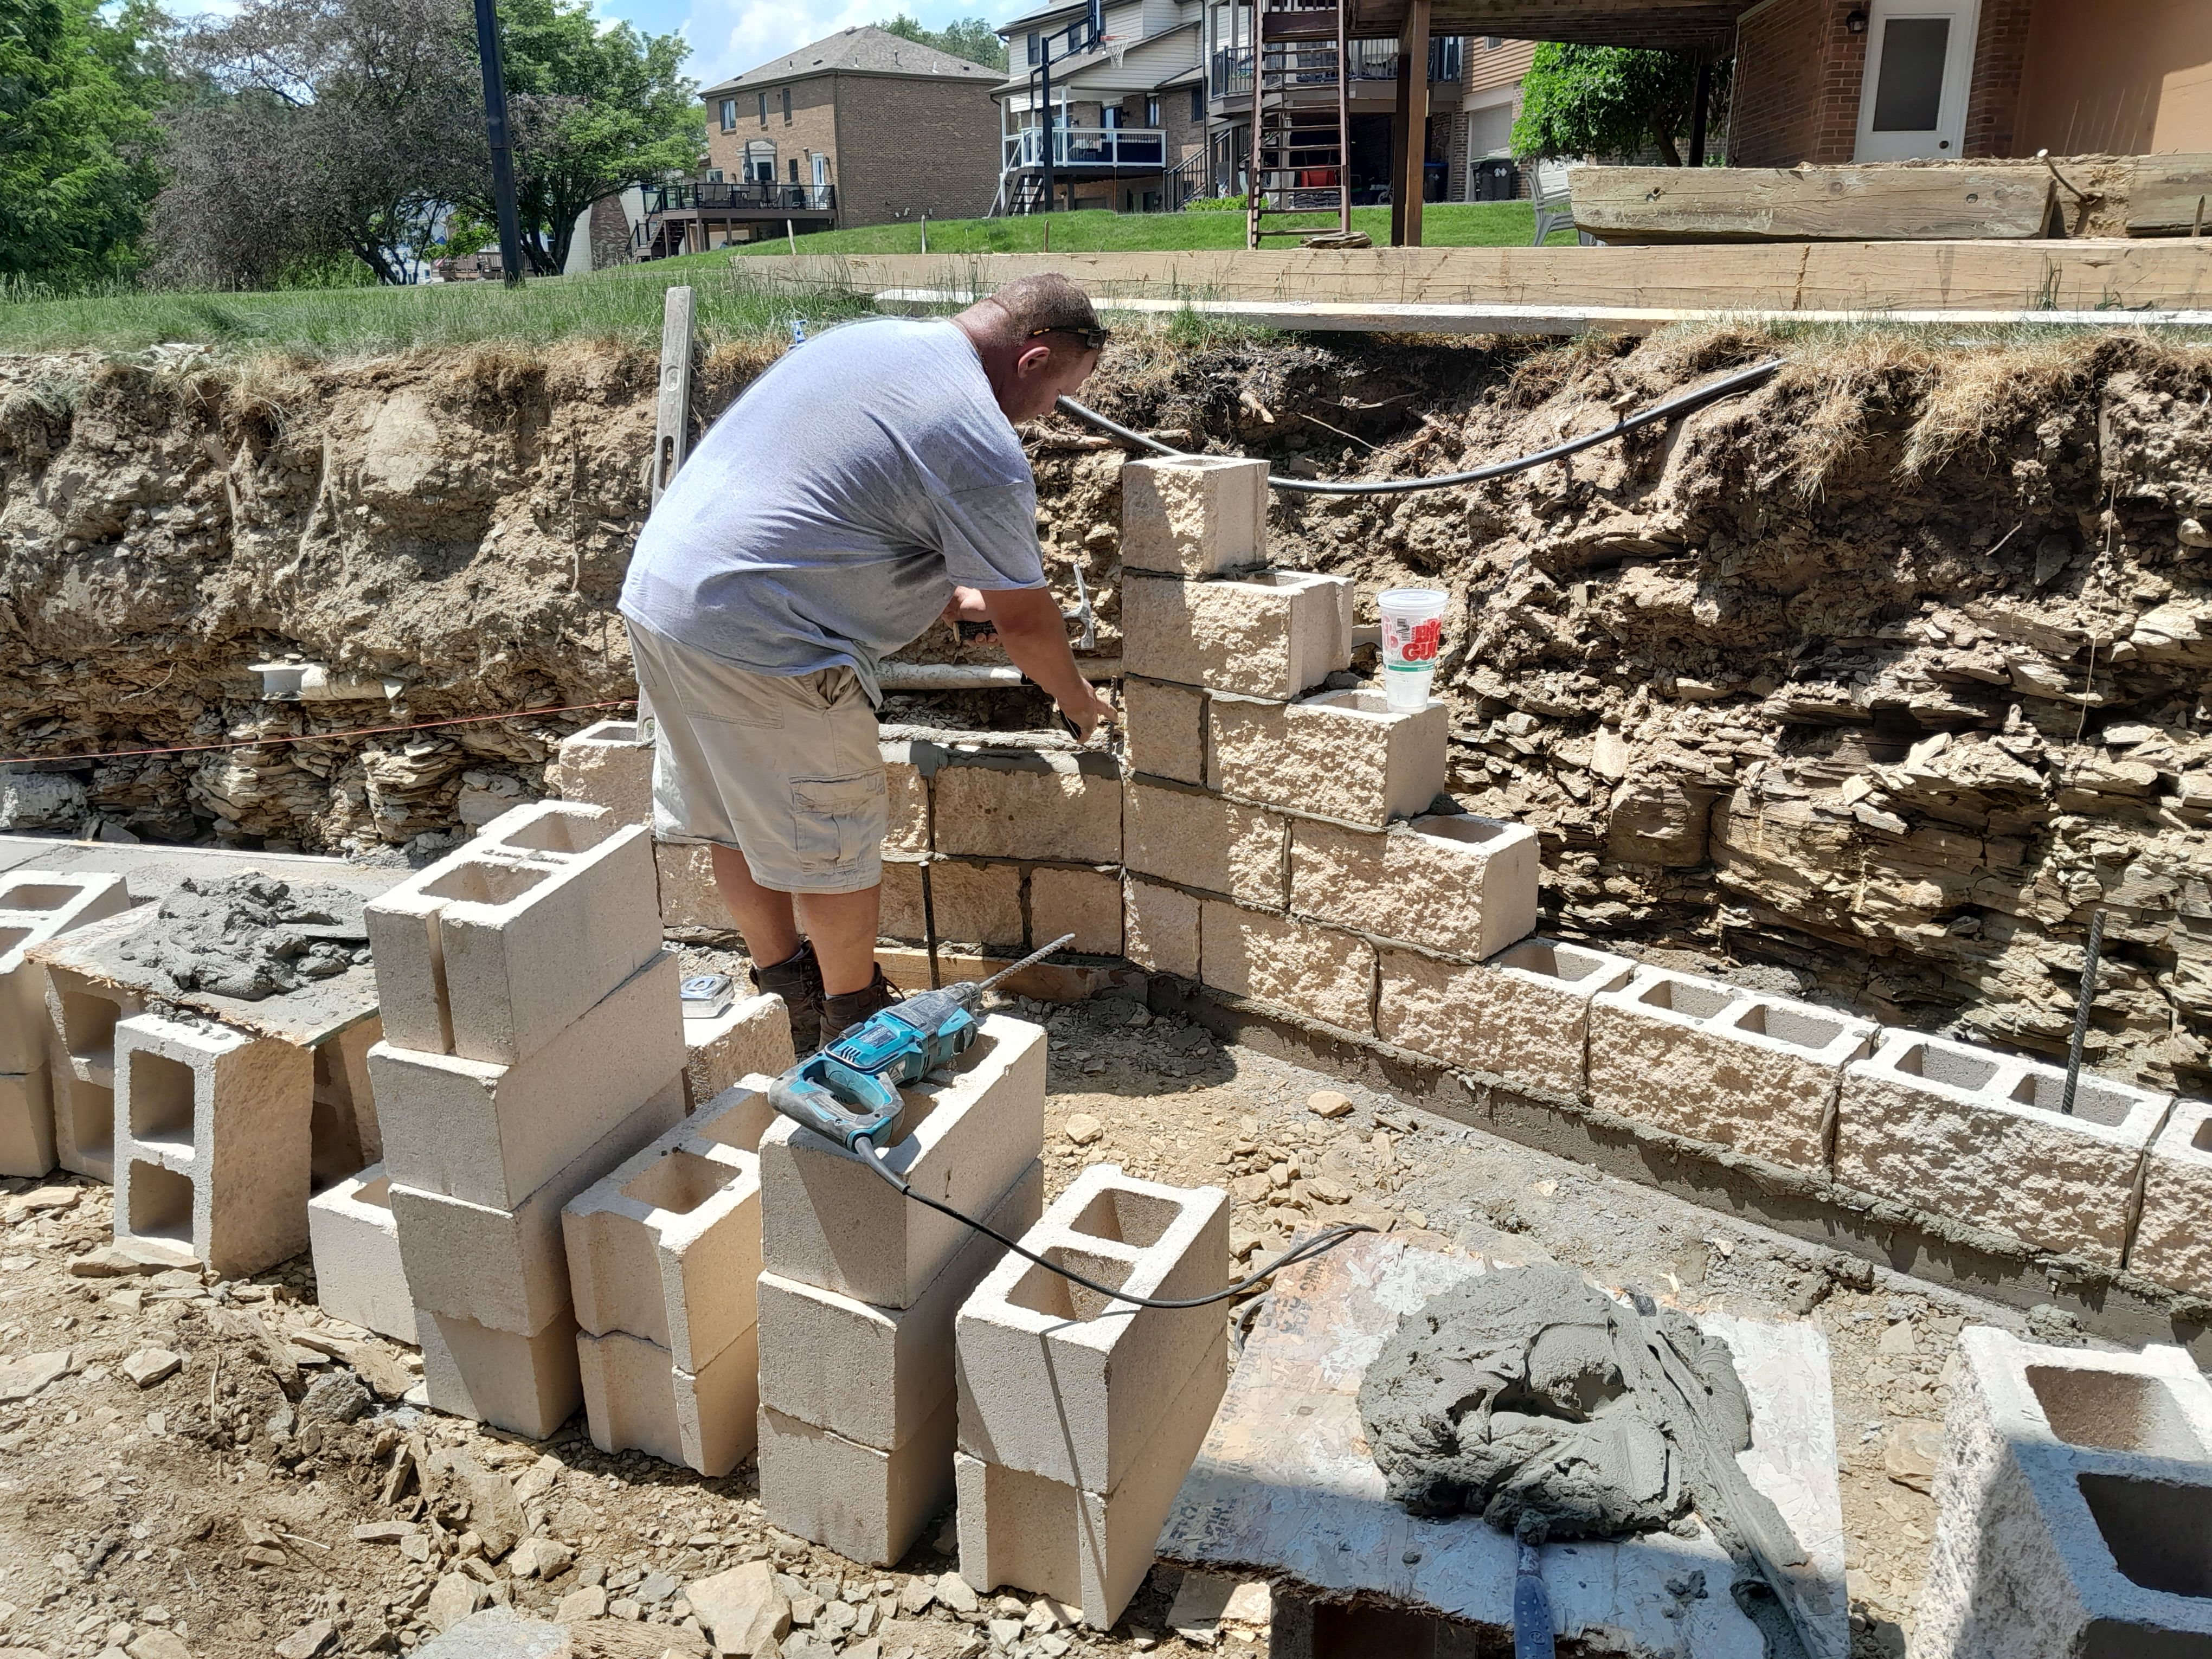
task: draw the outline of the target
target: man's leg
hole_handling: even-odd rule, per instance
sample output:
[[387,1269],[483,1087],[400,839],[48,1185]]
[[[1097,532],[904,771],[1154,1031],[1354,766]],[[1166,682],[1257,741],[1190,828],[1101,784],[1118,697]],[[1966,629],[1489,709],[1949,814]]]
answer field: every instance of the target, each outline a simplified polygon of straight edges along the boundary
[[812,945],[820,967],[824,996],[839,996],[863,991],[872,982],[876,967],[874,951],[878,935],[880,884],[863,890],[842,893],[799,892],[788,899]]
[[791,895],[758,885],[741,851],[717,844],[710,848],[717,885],[755,963],[766,966],[784,963],[798,951],[800,943]]

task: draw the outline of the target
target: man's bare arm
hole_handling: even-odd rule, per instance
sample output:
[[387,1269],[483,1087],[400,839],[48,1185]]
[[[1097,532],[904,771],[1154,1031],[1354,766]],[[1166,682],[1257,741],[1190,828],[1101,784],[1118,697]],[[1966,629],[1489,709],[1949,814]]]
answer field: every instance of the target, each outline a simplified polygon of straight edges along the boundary
[[[1078,669],[1068,647],[1066,627],[1056,599],[1048,588],[983,591],[977,596],[1010,659],[1031,679],[1048,692],[1086,740],[1100,722],[1115,718],[1113,706],[1097,694]],[[975,590],[956,589],[955,603],[966,615],[965,596]]]

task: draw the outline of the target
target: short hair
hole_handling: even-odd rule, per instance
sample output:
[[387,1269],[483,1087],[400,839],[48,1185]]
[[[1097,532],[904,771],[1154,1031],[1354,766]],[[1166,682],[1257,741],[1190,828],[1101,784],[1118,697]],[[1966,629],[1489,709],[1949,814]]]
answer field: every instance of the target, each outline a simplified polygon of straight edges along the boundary
[[1018,278],[996,289],[989,298],[1006,316],[1018,341],[1044,330],[1091,330],[1099,325],[1090,298],[1080,286],[1060,273],[1039,272]]

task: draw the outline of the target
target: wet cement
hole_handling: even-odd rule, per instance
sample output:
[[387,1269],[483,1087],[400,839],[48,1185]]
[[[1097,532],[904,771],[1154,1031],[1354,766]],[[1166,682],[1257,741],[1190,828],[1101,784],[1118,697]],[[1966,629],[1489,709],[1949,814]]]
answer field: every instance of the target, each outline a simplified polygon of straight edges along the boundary
[[161,901],[155,914],[118,946],[119,955],[145,970],[155,994],[199,991],[254,1001],[283,994],[334,975],[368,959],[362,896],[331,884],[292,884],[264,875],[246,874],[214,878],[188,877]]

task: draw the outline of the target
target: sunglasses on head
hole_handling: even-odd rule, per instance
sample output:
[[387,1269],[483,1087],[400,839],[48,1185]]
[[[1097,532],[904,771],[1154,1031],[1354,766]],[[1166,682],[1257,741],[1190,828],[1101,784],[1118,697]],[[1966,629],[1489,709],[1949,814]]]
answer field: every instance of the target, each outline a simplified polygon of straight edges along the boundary
[[1110,338],[1111,329],[1102,325],[1094,325],[1088,327],[1053,326],[1031,331],[1027,337],[1032,339],[1050,334],[1065,334],[1079,338],[1089,350],[1102,350]]

